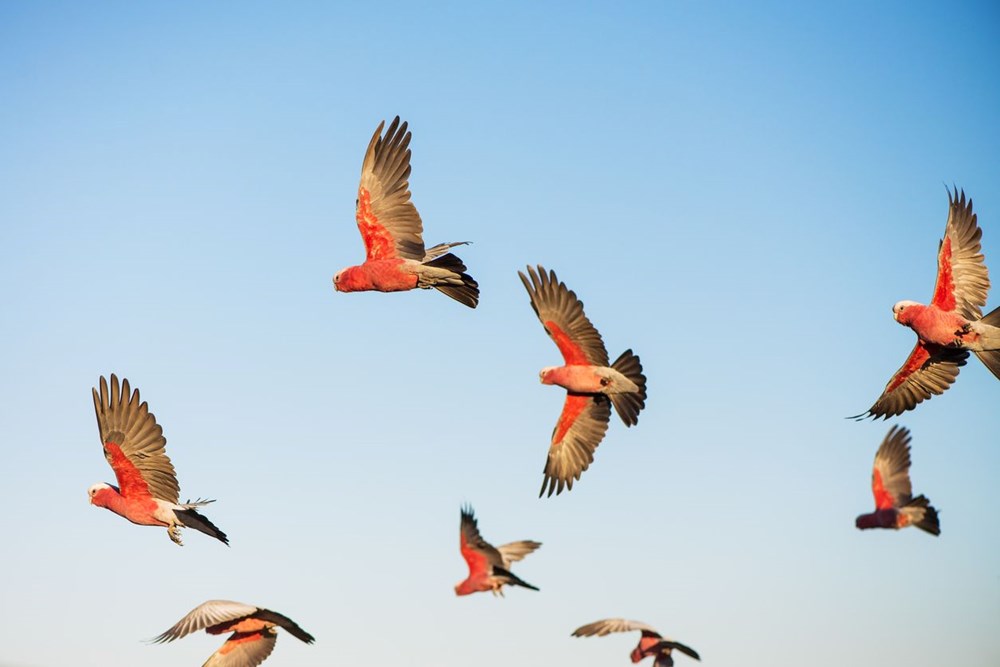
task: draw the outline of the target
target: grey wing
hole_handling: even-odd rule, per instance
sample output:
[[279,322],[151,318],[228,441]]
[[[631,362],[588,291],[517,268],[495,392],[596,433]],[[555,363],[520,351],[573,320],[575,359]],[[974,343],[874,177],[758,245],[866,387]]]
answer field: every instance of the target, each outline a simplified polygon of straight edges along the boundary
[[392,253],[386,255],[380,246],[386,233],[391,236],[396,254],[401,258],[423,261],[425,257],[424,243],[422,237],[422,221],[412,201],[408,185],[408,178],[411,172],[409,143],[412,135],[407,131],[407,123],[400,124],[400,118],[396,116],[386,131],[384,136],[380,136],[384,123],[380,123],[371,140],[363,162],[358,198],[356,217],[361,234],[365,242],[368,259],[383,259],[391,257]]
[[523,540],[502,545],[497,548],[503,561],[503,568],[509,570],[510,563],[519,561],[542,545],[539,541]]
[[967,200],[963,191],[959,194],[956,188],[954,196],[949,191],[949,214],[944,237],[939,247],[938,260],[938,273],[932,303],[946,311],[954,310],[967,319],[974,321],[982,317],[981,309],[985,305],[990,285],[988,273],[981,250],[981,230],[977,223],[977,217],[972,208],[972,199]]
[[661,636],[653,627],[641,622],[623,619],[624,618],[610,618],[593,622],[582,626],[576,629],[571,636],[583,637],[581,636],[604,636],[610,633],[636,631],[640,631],[647,636],[659,637]]
[[466,506],[461,509],[460,532],[460,546],[464,557],[467,549],[482,554],[490,565],[503,567],[503,559],[499,551],[482,537],[479,531],[477,520],[471,507]]
[[603,439],[608,427],[611,412],[610,401],[603,394],[589,395],[567,393],[563,409],[553,433],[544,471],[543,484],[539,495],[561,493],[564,488],[572,489],[573,484],[589,466],[593,460],[595,450]]
[[921,402],[945,391],[956,379],[961,366],[965,365],[968,355],[967,351],[955,348],[944,348],[937,346],[926,346],[919,340],[910,355],[891,378],[882,394],[868,411],[852,418],[863,419],[870,417],[886,419],[912,409]]
[[[884,439],[877,452],[874,463],[874,468],[878,473],[881,483],[881,489],[891,495],[895,507],[899,508],[907,504],[912,498],[912,493],[909,469],[911,464],[910,455],[910,445],[911,437],[909,431],[904,427],[893,426]],[[877,506],[882,510],[880,494],[873,482],[873,489]]]
[[[123,379],[120,388],[116,374],[111,374],[110,388],[103,375],[99,380],[100,391],[92,389],[94,405],[102,443],[105,447],[105,456],[111,464],[113,456],[107,451],[106,443],[113,442],[119,446],[126,457],[139,471],[150,492],[154,497],[176,504],[179,499],[179,488],[174,467],[165,451],[166,440],[162,433],[162,427],[156,423],[155,415],[149,412],[147,402],[141,401],[138,389],[130,394],[129,380]],[[119,486],[125,486],[120,470],[114,469],[119,478]]]
[[429,262],[449,252],[451,248],[462,245],[467,245],[471,242],[451,242],[447,243],[441,243],[425,250],[424,256],[422,261],[425,263]]
[[220,623],[227,622],[253,615],[258,611],[258,607],[227,600],[211,600],[203,603],[191,611],[172,627],[151,641],[155,643],[169,642],[195,632],[211,627]]
[[[584,313],[583,305],[574,292],[558,280],[554,271],[547,271],[540,265],[536,269],[528,265],[527,270],[531,279],[519,270],[518,274],[528,293],[533,309],[549,335],[559,348],[567,364],[582,363],[605,367],[609,365],[608,355],[602,337]],[[586,360],[577,358],[582,354]]]
[[240,633],[235,633],[204,663],[203,667],[258,667],[272,652],[276,643],[277,635],[273,628],[268,627],[259,632],[259,638],[248,641],[247,636]]

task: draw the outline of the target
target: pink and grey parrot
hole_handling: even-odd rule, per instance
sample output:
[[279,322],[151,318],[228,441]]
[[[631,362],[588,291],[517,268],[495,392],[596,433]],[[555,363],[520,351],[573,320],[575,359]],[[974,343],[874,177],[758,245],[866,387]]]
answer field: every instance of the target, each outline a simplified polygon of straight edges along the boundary
[[923,494],[913,499],[911,492],[911,484],[909,476],[910,460],[910,434],[907,428],[893,426],[884,439],[875,457],[872,478],[872,487],[876,508],[875,512],[858,516],[856,522],[857,529],[884,528],[898,529],[913,525],[935,536],[941,534],[937,511]]
[[156,643],[170,642],[203,629],[209,634],[217,635],[232,632],[224,644],[204,663],[203,667],[257,667],[272,653],[277,637],[276,627],[280,627],[307,644],[314,643],[314,638],[286,616],[263,608],[225,600],[210,600],[198,606],[167,631],[152,640]]
[[981,230],[972,209],[972,201],[956,190],[954,197],[949,190],[949,213],[944,237],[939,246],[936,286],[929,306],[906,300],[897,302],[892,308],[895,321],[911,328],[919,338],[909,357],[889,381],[883,393],[869,410],[855,418],[887,418],[911,409],[933,395],[942,393],[954,382],[970,351],[974,352],[994,375],[1000,379],[1000,307],[983,317],[980,311],[986,302],[990,282],[981,249]]
[[604,636],[613,632],[641,631],[641,636],[638,644],[630,654],[631,662],[636,663],[650,656],[655,656],[653,667],[672,667],[674,663],[671,654],[674,649],[696,660],[700,660],[698,653],[686,645],[663,638],[655,629],[644,623],[617,618],[601,620],[579,627],[571,635],[576,637],[597,636]]
[[91,486],[88,491],[91,505],[106,508],[136,524],[166,527],[171,540],[181,546],[180,527],[194,528],[229,545],[226,535],[195,509],[215,501],[201,500],[179,504],[179,488],[174,468],[165,452],[166,439],[145,401],[141,402],[137,388],[130,396],[129,380],[123,379],[120,391],[117,377],[112,373],[110,387],[104,377],[100,377],[100,393],[93,388],[93,400],[105,456],[115,473],[118,487],[103,482]]
[[466,265],[448,250],[468,242],[443,243],[425,250],[422,234],[422,221],[410,198],[408,179],[411,169],[409,144],[411,135],[397,115],[382,138],[383,121],[375,131],[365,155],[356,203],[356,221],[366,249],[366,259],[363,264],[342,269],[333,278],[335,289],[340,292],[371,291],[391,292],[434,288],[465,305],[475,309],[479,299],[478,283],[466,271]]
[[560,494],[564,488],[572,489],[574,483],[593,460],[594,452],[606,433],[612,405],[626,426],[635,425],[646,400],[646,379],[638,356],[626,349],[610,367],[607,352],[601,337],[584,313],[582,301],[558,279],[553,271],[527,266],[529,277],[519,271],[520,278],[528,292],[533,308],[546,331],[558,347],[565,361],[565,366],[543,368],[540,372],[541,383],[559,385],[568,391],[562,412],[553,432],[540,494]]
[[463,507],[461,511],[460,532],[460,552],[470,568],[468,577],[454,587],[456,595],[460,596],[489,590],[503,598],[503,585],[515,585],[538,591],[538,588],[522,580],[510,572],[511,563],[519,561],[542,545],[538,542],[525,540],[494,547],[481,537],[472,507]]

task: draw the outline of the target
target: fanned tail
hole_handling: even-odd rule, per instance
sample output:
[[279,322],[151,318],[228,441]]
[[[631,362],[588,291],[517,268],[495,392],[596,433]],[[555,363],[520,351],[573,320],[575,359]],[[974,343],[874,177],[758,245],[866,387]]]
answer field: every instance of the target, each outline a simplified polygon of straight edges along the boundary
[[613,363],[612,368],[623,374],[640,388],[638,392],[615,393],[606,395],[611,400],[615,410],[627,427],[637,424],[638,414],[645,407],[646,391],[646,378],[642,371],[642,367],[638,356],[628,349],[619,356],[617,360]]
[[937,510],[933,507],[925,496],[921,495],[914,498],[900,510],[909,516],[911,524],[931,534],[936,536],[940,534],[940,528]]
[[502,576],[508,580],[506,583],[513,585],[521,586],[533,590],[538,591],[540,589],[524,581],[506,569],[493,565],[493,574],[496,576]]
[[[459,257],[451,253],[447,253],[424,262],[424,266],[446,271],[443,276],[433,275],[426,286],[433,287],[446,295],[471,308],[475,308],[479,300],[479,291],[478,284],[471,276],[466,273],[467,268]],[[441,246],[436,246],[428,252],[428,257],[436,249]]]
[[194,503],[187,503],[181,507],[186,509],[178,509],[174,510],[174,515],[183,526],[195,529],[219,540],[228,546],[229,542],[227,536],[219,529],[206,517],[198,512],[194,507],[200,506],[214,501],[199,500]]

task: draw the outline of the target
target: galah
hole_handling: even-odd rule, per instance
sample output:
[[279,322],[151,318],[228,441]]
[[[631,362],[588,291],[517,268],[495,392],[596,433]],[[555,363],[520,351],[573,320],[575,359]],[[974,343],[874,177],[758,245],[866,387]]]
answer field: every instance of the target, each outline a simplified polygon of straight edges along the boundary
[[469,576],[454,587],[456,595],[460,596],[488,590],[503,597],[503,585],[515,585],[538,591],[538,588],[522,580],[510,572],[511,563],[519,561],[542,545],[538,542],[529,540],[514,542],[494,547],[481,537],[472,507],[463,507],[461,511],[460,532],[460,551],[469,568]]
[[203,667],[257,667],[272,653],[277,637],[276,627],[280,627],[307,644],[311,644],[316,640],[289,618],[279,613],[255,606],[224,600],[210,600],[195,608],[171,628],[154,639],[154,643],[170,642],[203,629],[209,634],[217,635],[232,632],[224,644],[204,663]]
[[567,390],[566,400],[552,435],[539,497],[548,491],[548,496],[570,488],[593,461],[594,453],[607,431],[612,404],[626,426],[635,425],[646,400],[646,381],[639,358],[629,348],[611,365],[601,336],[584,313],[582,301],[550,272],[539,265],[537,269],[527,266],[528,276],[519,271],[519,276],[528,293],[534,310],[546,331],[558,347],[565,361],[564,366],[543,368],[540,372],[541,383],[559,385]]
[[580,627],[571,634],[576,637],[603,636],[615,632],[641,631],[641,636],[638,644],[630,654],[631,662],[637,663],[646,658],[651,656],[655,657],[653,667],[671,667],[674,663],[671,654],[674,649],[696,660],[700,660],[698,653],[684,644],[663,638],[661,634],[645,623],[616,618],[597,621]]
[[872,475],[872,487],[876,508],[875,512],[858,516],[856,522],[857,529],[884,528],[898,529],[913,525],[935,536],[941,534],[937,512],[925,496],[912,497],[909,469],[911,464],[910,457],[910,434],[907,428],[893,426],[884,439],[875,457]]
[[356,221],[366,249],[366,259],[363,264],[342,269],[333,278],[335,290],[342,292],[373,291],[391,292],[434,288],[465,305],[475,309],[479,299],[478,283],[466,273],[466,265],[449,249],[469,242],[444,243],[425,249],[422,234],[422,221],[410,197],[408,179],[411,170],[409,145],[411,134],[397,115],[382,137],[383,121],[376,130],[365,154],[356,204]]
[[854,417],[858,419],[896,416],[913,408],[919,403],[945,391],[954,382],[970,351],[974,352],[993,374],[1000,380],[1000,307],[983,317],[980,310],[985,306],[990,283],[981,248],[981,232],[970,200],[956,190],[954,195],[949,191],[949,214],[943,239],[939,244],[937,278],[931,302],[927,305],[907,300],[897,302],[892,308],[895,321],[911,328],[919,339],[906,361],[891,378],[882,394],[868,411]]
[[215,501],[201,500],[180,504],[178,483],[174,468],[165,451],[166,440],[146,402],[140,400],[138,389],[130,394],[129,380],[123,379],[120,390],[117,377],[112,373],[110,387],[104,377],[100,377],[100,391],[93,389],[93,401],[105,456],[115,473],[118,486],[102,483],[95,484],[88,489],[91,504],[106,508],[136,524],[166,527],[171,540],[181,546],[180,527],[193,528],[228,544],[227,536],[195,509]]

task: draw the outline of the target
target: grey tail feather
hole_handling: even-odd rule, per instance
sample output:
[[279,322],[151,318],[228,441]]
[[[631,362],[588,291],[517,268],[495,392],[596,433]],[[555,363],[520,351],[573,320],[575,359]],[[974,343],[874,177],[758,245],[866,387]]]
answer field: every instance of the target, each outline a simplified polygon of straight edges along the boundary
[[620,355],[616,361],[612,364],[612,368],[623,374],[639,387],[639,392],[608,394],[608,398],[612,401],[615,410],[627,427],[637,424],[638,414],[645,407],[646,391],[646,378],[642,371],[642,367],[639,357],[629,349]]
[[462,285],[452,285],[448,284],[434,285],[436,289],[459,302],[471,308],[476,308],[479,300],[479,287],[477,281],[466,273],[467,269],[462,260],[452,253],[448,253],[424,263],[428,266],[446,269],[459,275],[462,281]]
[[[988,351],[979,351],[975,352],[976,355],[989,370],[1000,380],[1000,350],[990,350]],[[987,325],[995,327],[1000,327],[1000,308],[997,308],[982,318],[980,322]]]
[[180,510],[174,510],[174,514],[181,522],[186,527],[195,529],[219,540],[228,546],[229,542],[227,536],[219,529],[206,517],[198,512],[194,509],[184,509]]
[[936,536],[940,534],[940,527],[937,509],[930,505],[929,501],[923,494],[913,499],[903,507],[908,508],[918,508],[922,511],[922,515],[914,524],[919,528],[931,534]]
[[494,565],[493,568],[493,574],[505,577],[509,579],[509,584],[521,586],[533,590],[538,591],[540,589],[526,582],[504,568]]

